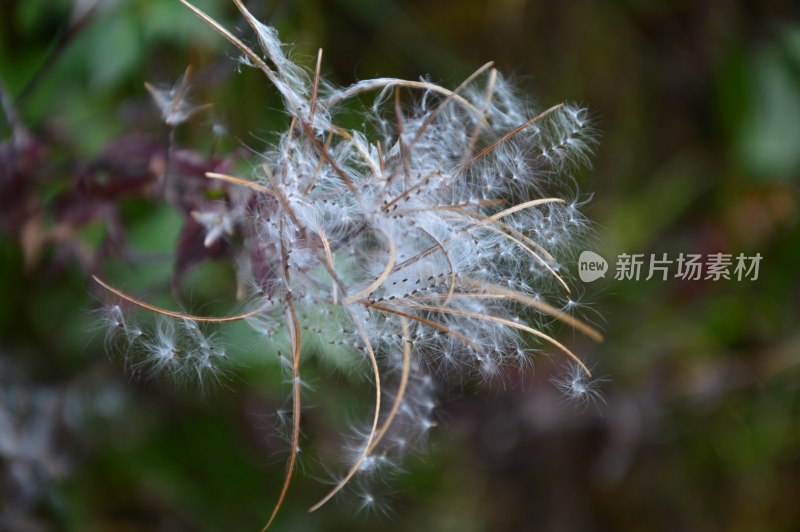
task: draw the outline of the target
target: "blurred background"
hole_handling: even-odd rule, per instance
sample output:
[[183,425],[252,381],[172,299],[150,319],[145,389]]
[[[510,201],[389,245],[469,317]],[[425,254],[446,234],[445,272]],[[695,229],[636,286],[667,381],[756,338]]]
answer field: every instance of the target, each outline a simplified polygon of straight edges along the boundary
[[[593,249],[612,262],[619,253],[761,253],[761,267],[757,281],[616,281],[612,276],[578,287],[583,316],[602,327],[607,341],[597,346],[562,328],[557,335],[594,365],[607,404],[584,409],[564,403],[547,379],[559,371],[558,361],[539,356],[534,371],[510,372],[496,382],[452,383],[440,393],[439,425],[425,450],[375,497],[381,504],[365,509],[357,493],[311,515],[305,510],[325,492],[325,464],[341,442],[341,425],[362,413],[366,384],[319,367],[309,371],[317,405],[305,412],[307,448],[275,530],[421,530],[444,531],[607,530],[800,531],[800,319],[800,249],[798,180],[800,176],[800,5],[792,0],[720,1],[331,0],[247,2],[255,15],[276,26],[302,63],[312,67],[317,48],[324,48],[323,74],[339,85],[377,76],[426,77],[452,87],[489,59],[517,81],[541,107],[568,100],[588,107],[601,140],[591,169],[573,175],[579,193],[593,195],[586,212],[596,222]],[[107,353],[94,311],[103,299],[89,277],[99,272],[136,293],[185,297],[209,313],[225,308],[236,288],[224,245],[196,246],[199,229],[187,214],[192,205],[168,204],[151,191],[173,135],[172,164],[188,177],[210,170],[236,172],[287,123],[275,92],[257,71],[237,67],[235,50],[176,0],[0,0],[0,300],[0,530],[256,530],[267,518],[280,488],[288,444],[272,435],[273,418],[289,390],[263,346],[233,326],[231,356],[243,361],[222,384],[206,388],[133,377],[121,357]],[[170,87],[189,65],[193,66],[192,101],[215,104],[169,133],[143,84]],[[196,1],[221,23],[250,37],[231,2]]]

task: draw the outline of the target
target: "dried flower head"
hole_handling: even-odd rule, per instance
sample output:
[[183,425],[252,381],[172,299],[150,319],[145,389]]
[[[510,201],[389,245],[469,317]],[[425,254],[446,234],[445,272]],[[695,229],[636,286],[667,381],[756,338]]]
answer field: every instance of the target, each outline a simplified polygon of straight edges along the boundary
[[145,83],[145,87],[151,95],[164,121],[167,126],[173,127],[185,122],[197,113],[209,107],[210,106],[197,106],[188,101],[189,83],[192,68],[188,67],[179,81],[174,87],[168,88],[158,88],[149,83]]
[[[262,159],[253,180],[212,172],[206,176],[248,191],[239,203],[193,216],[207,229],[206,246],[240,229],[247,260],[240,274],[252,288],[250,311],[226,318],[206,318],[160,309],[98,281],[122,299],[161,315],[153,333],[144,333],[114,307],[108,321],[139,357],[135,369],[201,376],[222,362],[221,349],[200,324],[245,320],[282,350],[292,389],[290,456],[285,480],[268,526],[281,506],[295,467],[300,436],[303,360],[313,351],[303,347],[315,338],[314,355],[351,358],[367,370],[375,388],[374,414],[346,448],[349,463],[331,491],[310,510],[317,510],[357,477],[360,483],[377,472],[397,470],[397,459],[417,446],[436,423],[433,418],[435,384],[431,374],[472,370],[489,377],[527,357],[527,334],[573,361],[568,395],[589,384],[590,371],[571,350],[541,329],[550,320],[560,320],[598,341],[600,333],[547,300],[553,294],[570,292],[558,259],[571,251],[588,226],[576,201],[543,193],[559,186],[564,170],[586,163],[594,142],[584,109],[563,103],[544,110],[533,109],[493,67],[486,63],[453,91],[427,81],[378,78],[338,89],[320,82],[320,52],[314,72],[308,72],[289,60],[275,30],[257,21],[239,0],[233,0],[257,35],[263,57],[200,10],[183,0],[186,5],[242,52],[242,62],[261,70],[281,94],[292,123]],[[365,130],[355,131],[336,126],[337,115],[348,101],[369,92],[377,93],[373,104],[365,112]],[[168,120],[182,109],[177,92],[159,104]],[[375,499],[361,490],[363,506],[370,507]],[[229,220],[228,212],[246,213]]]

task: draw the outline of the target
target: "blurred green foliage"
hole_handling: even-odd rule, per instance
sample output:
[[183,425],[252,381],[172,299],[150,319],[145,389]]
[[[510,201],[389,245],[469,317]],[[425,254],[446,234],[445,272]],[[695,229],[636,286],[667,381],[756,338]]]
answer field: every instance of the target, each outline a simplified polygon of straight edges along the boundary
[[[609,381],[603,385],[608,405],[581,413],[561,404],[546,381],[554,364],[538,359],[534,377],[512,374],[502,383],[464,383],[464,398],[443,401],[442,421],[427,454],[406,464],[406,471],[388,490],[386,515],[359,514],[357,499],[308,515],[305,508],[325,489],[310,477],[326,475],[323,466],[305,457],[277,526],[278,530],[708,530],[798,530],[800,518],[795,492],[800,479],[800,326],[800,233],[797,228],[800,161],[800,20],[796,2],[591,1],[551,2],[309,0],[249,3],[257,16],[270,20],[310,66],[317,47],[324,48],[324,73],[339,84],[373,76],[428,77],[454,85],[490,58],[544,102],[577,101],[590,107],[602,138],[594,170],[574,176],[581,193],[591,193],[590,216],[597,221],[595,250],[608,259],[622,253],[762,253],[761,277],[754,282],[602,281],[584,288],[588,317],[602,315],[607,341],[598,346],[567,338]],[[86,271],[73,261],[56,268],[47,266],[60,254],[56,243],[30,263],[19,238],[0,234],[0,394],[9,412],[22,400],[55,397],[89,411],[78,425],[61,409],[47,458],[62,457],[70,465],[46,479],[23,508],[0,504],[10,530],[253,530],[262,525],[280,488],[285,444],[270,437],[268,413],[282,405],[285,392],[272,352],[240,327],[228,331],[246,365],[227,384],[199,395],[193,387],[174,390],[169,382],[131,380],[121,361],[107,356],[90,311],[95,305]],[[263,149],[276,124],[284,123],[277,95],[256,72],[236,67],[231,47],[175,0],[101,0],[93,16],[76,26],[75,10],[92,2],[7,0],[0,4],[0,79],[27,128],[54,141],[49,155],[54,179],[39,191],[45,204],[71,179],[65,162],[93,158],[116,135],[135,131],[166,135],[142,82],[170,85],[190,63],[196,68],[194,100],[215,103],[212,111],[177,129],[178,143],[201,150]],[[144,201],[125,205],[125,225],[133,248],[156,258],[142,265],[119,260],[106,268],[129,289],[143,291],[166,284],[180,220],[170,208]],[[310,453],[331,459],[340,422],[363,415],[364,383],[315,367],[309,377],[319,401],[307,414]],[[187,283],[195,305],[222,310],[235,289],[232,271],[213,262],[195,271]],[[244,27],[229,2],[195,2],[228,27]],[[78,236],[89,247],[98,245],[104,227],[93,227]],[[12,459],[2,456],[0,469],[11,470]],[[215,140],[214,125],[228,132]],[[23,498],[0,489],[12,502]]]

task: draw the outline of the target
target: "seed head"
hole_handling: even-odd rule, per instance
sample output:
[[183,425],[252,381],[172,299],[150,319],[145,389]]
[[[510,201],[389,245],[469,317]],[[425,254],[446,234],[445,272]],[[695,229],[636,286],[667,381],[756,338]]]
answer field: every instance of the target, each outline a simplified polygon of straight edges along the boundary
[[[313,73],[291,62],[274,29],[255,20],[239,0],[234,1],[258,38],[262,53],[257,53],[193,5],[183,2],[242,52],[245,63],[262,71],[282,97],[292,123],[263,154],[251,177],[207,174],[247,192],[217,210],[192,214],[207,229],[206,246],[242,227],[241,279],[251,288],[250,309],[238,317],[204,318],[159,309],[111,288],[116,295],[162,314],[153,332],[142,343],[143,356],[136,369],[202,376],[222,350],[199,324],[246,319],[280,351],[292,392],[290,454],[287,476],[268,527],[285,497],[296,462],[303,391],[302,364],[310,353],[366,376],[375,388],[373,413],[345,448],[346,468],[330,493],[310,509],[315,511],[355,478],[365,479],[396,468],[396,460],[422,443],[435,425],[435,373],[461,376],[472,371],[489,379],[528,356],[532,339],[572,360],[566,379],[553,381],[568,396],[595,403],[600,397],[588,379],[589,371],[576,355],[542,329],[552,319],[563,321],[597,340],[598,332],[549,302],[570,291],[561,257],[568,257],[588,226],[577,201],[560,194],[570,186],[563,173],[587,163],[595,140],[584,109],[568,103],[537,109],[488,63],[453,90],[428,82],[379,77],[339,89],[320,80],[321,52]],[[369,93],[376,95],[364,112],[364,129],[354,131],[335,124],[351,103]],[[374,499],[366,490],[361,496],[364,509],[373,505]],[[237,212],[236,224],[225,216]],[[315,348],[303,350],[311,338]]]

